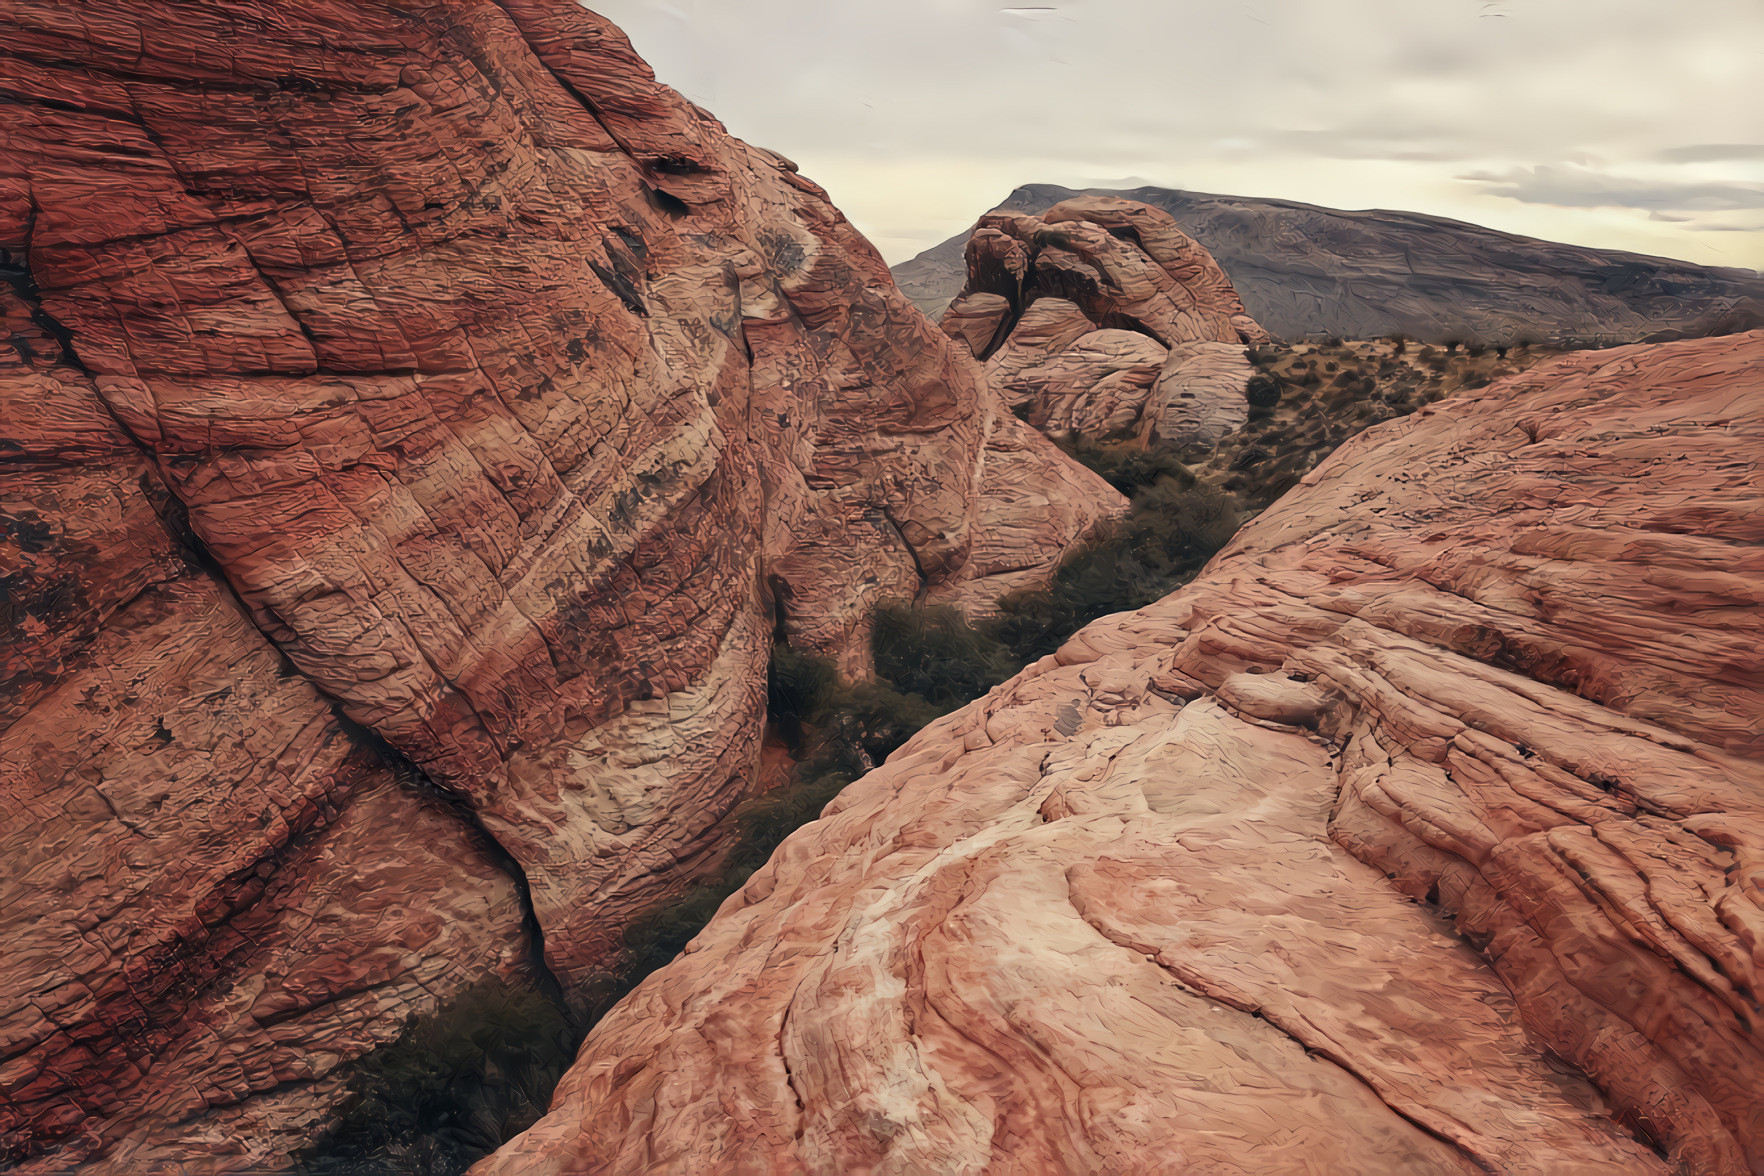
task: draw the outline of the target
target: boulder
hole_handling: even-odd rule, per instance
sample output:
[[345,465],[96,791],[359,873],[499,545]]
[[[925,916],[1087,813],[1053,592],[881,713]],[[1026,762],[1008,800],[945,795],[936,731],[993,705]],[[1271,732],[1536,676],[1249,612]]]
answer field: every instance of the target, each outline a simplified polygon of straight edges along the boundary
[[1015,212],[987,214],[968,243],[968,284],[943,315],[944,332],[969,342],[995,392],[1040,429],[1094,437],[1178,444],[1215,442],[1247,419],[1246,387],[1253,372],[1243,347],[1268,342],[1269,336],[1249,317],[1230,282],[1205,249],[1181,232],[1169,215],[1147,205],[1107,197],[1087,196],[1061,202],[1039,217]]

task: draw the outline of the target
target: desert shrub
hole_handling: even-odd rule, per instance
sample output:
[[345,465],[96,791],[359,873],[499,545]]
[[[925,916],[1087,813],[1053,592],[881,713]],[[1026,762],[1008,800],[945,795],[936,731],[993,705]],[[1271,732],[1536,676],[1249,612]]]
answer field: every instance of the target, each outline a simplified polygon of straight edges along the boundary
[[1165,478],[1135,495],[1128,517],[1102,530],[1098,537],[1061,565],[1046,588],[1015,592],[998,601],[999,617],[987,627],[1023,664],[1051,652],[1081,627],[1102,616],[1151,604],[1187,581],[1235,532],[1240,517],[1229,495],[1196,480],[1184,470],[1185,478]]
[[900,603],[887,603],[877,609],[873,616],[871,646],[877,675],[903,695],[915,695],[935,706],[953,707],[977,697],[1012,675],[1018,668],[1002,645],[970,624],[960,611],[947,605],[919,608]]
[[468,988],[431,1015],[411,1018],[396,1041],[370,1052],[353,1064],[348,1082],[350,1095],[339,1118],[296,1162],[293,1171],[303,1176],[457,1176],[475,1162],[532,1125],[545,1112],[555,1086],[574,1059],[582,1036],[569,1015],[554,1001],[530,989],[492,978]]
[[1279,381],[1266,374],[1258,373],[1249,380],[1246,389],[1246,399],[1252,407],[1271,409],[1279,404],[1281,397],[1281,387]]
[[814,723],[834,703],[838,681],[837,671],[830,661],[792,649],[787,643],[780,641],[775,644],[768,667],[767,702],[767,717],[795,755],[802,755],[805,725]]
[[1081,436],[1074,436],[1061,445],[1068,455],[1106,480],[1119,492],[1130,497],[1137,491],[1153,484],[1161,477],[1187,477],[1189,472],[1174,455],[1166,450],[1146,447],[1135,443],[1104,443],[1092,441]]

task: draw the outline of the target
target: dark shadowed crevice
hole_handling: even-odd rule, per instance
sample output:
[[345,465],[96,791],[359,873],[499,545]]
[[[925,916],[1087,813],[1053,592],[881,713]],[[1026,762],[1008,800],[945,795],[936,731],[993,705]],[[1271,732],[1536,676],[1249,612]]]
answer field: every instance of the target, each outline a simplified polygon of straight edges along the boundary
[[642,317],[648,317],[648,312],[634,283],[628,278],[616,271],[600,265],[590,259],[586,263],[607,289],[614,293],[629,310]]
[[43,308],[41,296],[28,262],[29,242],[37,210],[33,207],[28,218],[24,249],[16,256],[9,250],[0,247],[0,278],[8,283],[28,309],[32,323],[59,346],[59,362],[87,377],[94,374],[80,359],[73,345],[72,332]]
[[566,998],[564,987],[549,965],[545,949],[545,934],[533,900],[530,880],[521,862],[490,830],[467,797],[434,780],[419,764],[376,732],[346,716],[340,702],[332,701],[333,716],[354,745],[374,755],[392,772],[397,781],[461,823],[479,849],[511,881],[520,903],[522,928],[527,940],[526,960],[534,984],[547,999],[551,1000],[573,1025],[576,1018]]
[[899,522],[895,519],[889,506],[883,504],[879,509],[881,515],[905,548],[911,559],[919,582],[919,588],[915,597],[922,599],[929,588],[931,579],[921,560],[918,552],[905,534]]

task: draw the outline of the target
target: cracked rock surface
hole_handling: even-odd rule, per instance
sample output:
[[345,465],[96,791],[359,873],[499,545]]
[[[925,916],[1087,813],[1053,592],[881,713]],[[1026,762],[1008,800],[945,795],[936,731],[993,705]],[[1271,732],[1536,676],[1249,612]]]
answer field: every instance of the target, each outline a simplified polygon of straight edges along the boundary
[[[523,965],[535,919],[550,967],[567,983],[601,960],[623,924],[717,841],[758,756],[767,657],[778,614],[792,642],[861,663],[864,616],[884,595],[990,593],[988,575],[1037,576],[1121,498],[994,409],[974,362],[900,296],[879,256],[788,160],[732,139],[714,118],[658,83],[614,27],[569,0],[235,4],[18,0],[5,8],[5,118],[0,120],[0,305],[11,346],[0,350],[0,514],[6,583],[0,662],[0,1152],[30,1171],[263,1166],[323,1114],[339,1066],[477,975]],[[1018,501],[1023,486],[1057,487],[1061,509],[1033,517]],[[1014,529],[981,539],[995,515]]]
[[1155,606],[1097,621],[1007,684],[933,724],[786,841],[675,963],[652,976],[593,1032],[544,1121],[474,1169],[475,1176],[640,1172],[1690,1173],[1743,1176],[1764,1164],[1764,1063],[1756,993],[1764,956],[1764,498],[1764,331],[1726,338],[1573,354],[1370,430],[1343,447],[1243,531],[1197,580]]

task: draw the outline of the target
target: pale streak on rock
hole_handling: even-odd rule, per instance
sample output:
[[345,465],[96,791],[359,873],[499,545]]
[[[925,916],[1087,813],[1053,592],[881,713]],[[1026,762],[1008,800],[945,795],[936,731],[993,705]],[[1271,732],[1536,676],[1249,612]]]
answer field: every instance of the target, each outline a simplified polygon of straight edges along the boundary
[[[476,1168],[474,1176],[576,1172],[957,1171],[1692,1173],[1743,1176],[1764,1161],[1764,1065],[1755,1000],[1764,909],[1764,521],[1758,493],[1764,438],[1764,331],[1748,335],[1572,355],[1362,433],[1245,529],[1196,581],[1157,605],[1100,620],[984,698],[934,723],[787,841],[674,963],[652,977],[596,1028],[542,1123]],[[1643,1127],[1665,1158],[1619,1126]]]
[[1170,349],[1152,388],[1140,427],[1146,439],[1172,446],[1215,441],[1241,426],[1248,417],[1245,390],[1254,371],[1241,346],[1209,341],[1180,343]]

